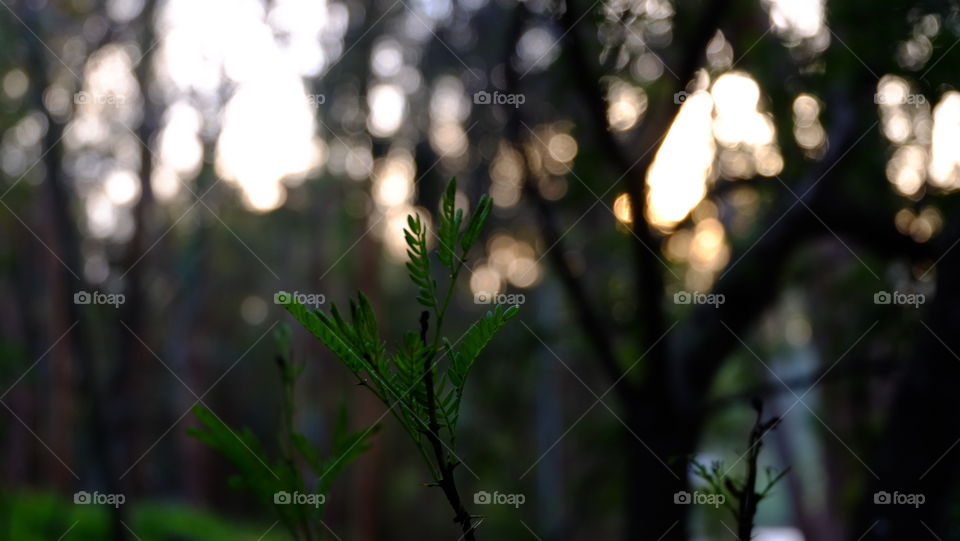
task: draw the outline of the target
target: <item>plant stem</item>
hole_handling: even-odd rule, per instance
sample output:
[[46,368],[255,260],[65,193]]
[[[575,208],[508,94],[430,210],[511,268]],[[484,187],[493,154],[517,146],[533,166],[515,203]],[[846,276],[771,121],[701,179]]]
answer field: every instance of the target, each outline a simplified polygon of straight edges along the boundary
[[[475,541],[474,529],[469,512],[464,507],[457,488],[453,471],[455,466],[448,458],[442,444],[439,435],[440,426],[437,417],[432,360],[434,355],[430,354],[424,358],[424,382],[426,386],[428,419],[429,424],[425,434],[432,446],[440,474],[437,483],[444,493],[455,514],[454,519],[461,527],[464,541]],[[420,319],[421,340],[426,346],[428,326],[429,311],[422,311]]]
[[[430,356],[431,360],[439,351],[439,347],[443,322],[451,301],[455,285],[459,274],[465,264],[464,258],[468,255],[464,252],[462,258],[457,256],[455,250],[452,255],[457,259],[458,263],[452,271],[450,279],[445,295],[442,307],[436,311],[437,317],[437,323],[431,352]],[[441,409],[451,440],[451,445],[455,446],[456,438],[456,433],[446,410]],[[421,320],[421,341],[425,346],[427,333],[425,328],[426,322]],[[432,373],[429,377],[432,379]]]
[[747,477],[743,485],[738,515],[738,541],[750,541],[751,539],[758,502],[758,495],[756,491],[756,485],[758,462],[763,437],[768,427],[762,420],[762,401],[756,400],[753,405],[757,413],[756,423],[750,433],[747,466]]
[[[295,367],[291,365],[289,359],[280,354],[276,359],[281,374],[282,388],[282,422],[280,438],[281,451],[283,459],[290,466],[292,471],[296,471],[296,466],[294,460],[294,445],[293,441],[295,408]],[[297,515],[303,537],[306,541],[313,541],[312,526],[309,515],[301,506],[297,506]],[[303,480],[298,476],[296,481],[299,489],[304,490]]]
[[[441,335],[443,321],[451,301],[453,292],[459,273],[463,266],[463,260],[461,259],[452,274],[446,292],[442,307],[437,310],[437,322],[432,349],[435,352],[438,348]],[[426,346],[426,329],[422,327],[421,339]],[[421,326],[426,324],[421,317]]]

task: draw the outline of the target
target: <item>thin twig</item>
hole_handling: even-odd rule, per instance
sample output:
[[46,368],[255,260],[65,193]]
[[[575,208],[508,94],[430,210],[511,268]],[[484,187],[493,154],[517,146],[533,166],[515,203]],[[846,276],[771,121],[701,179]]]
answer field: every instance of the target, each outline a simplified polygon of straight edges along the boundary
[[[520,129],[524,122],[519,108],[512,108],[506,132],[508,140],[516,150],[521,160],[523,194],[534,206],[545,245],[550,247],[547,256],[558,276],[562,286],[574,307],[577,319],[607,376],[612,380],[620,379],[622,371],[616,356],[609,325],[600,317],[591,300],[586,286],[573,270],[566,257],[567,252],[554,210],[549,202],[544,199],[535,184],[519,135]],[[508,66],[507,75],[507,93],[519,93],[519,74],[509,58],[521,34],[527,13],[525,5],[518,3],[508,42],[512,45],[507,49],[504,65]],[[623,380],[616,390],[627,399],[632,395],[633,387],[631,381]]]
[[[474,529],[471,516],[465,508],[456,485],[454,474],[455,463],[449,460],[439,436],[440,426],[437,416],[433,371],[433,364],[434,350],[424,356],[424,384],[426,388],[426,401],[428,416],[428,428],[424,433],[432,447],[440,474],[437,484],[443,492],[455,513],[454,521],[460,524],[463,534],[463,539],[467,541],[475,541]],[[420,336],[422,344],[426,347],[428,330],[429,311],[424,310],[421,314],[420,321]]]

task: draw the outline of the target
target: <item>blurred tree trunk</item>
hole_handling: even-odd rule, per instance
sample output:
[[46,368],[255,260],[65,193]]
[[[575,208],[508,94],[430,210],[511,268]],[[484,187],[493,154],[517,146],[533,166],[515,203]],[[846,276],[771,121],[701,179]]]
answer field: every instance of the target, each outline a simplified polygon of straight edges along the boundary
[[[357,468],[356,514],[355,531],[359,540],[375,540],[382,539],[381,513],[377,512],[381,507],[384,496],[384,477],[383,473],[384,455],[383,446],[377,445],[366,452],[360,460],[366,463],[365,467]],[[374,308],[374,313],[382,314],[378,322],[381,329],[390,329],[392,324],[389,312],[382,310],[382,299],[380,281],[378,272],[382,264],[382,246],[366,235],[359,245],[361,265],[356,289],[364,292]],[[384,405],[370,393],[364,392],[355,397],[360,402],[354,417],[354,426],[363,427],[369,426],[382,417]]]
[[[382,501],[384,494],[384,445],[375,445],[358,459],[359,464],[354,473],[356,490],[352,496],[349,531],[355,532],[354,538],[361,541],[382,539]],[[359,239],[353,249],[358,250],[359,268],[349,275],[356,278],[346,281],[350,299],[354,297],[353,291],[360,290],[369,298],[377,314],[382,314],[379,323],[381,329],[391,329],[391,322],[387,312],[378,309],[383,301],[379,271],[383,263],[383,246],[371,236],[373,227],[383,227],[383,223],[375,225],[370,219],[380,219],[374,214],[359,222]],[[384,24],[379,32],[371,32],[375,28],[356,23],[345,38],[345,42],[351,43],[351,56],[341,58],[324,73],[313,81],[313,91],[326,97],[329,104],[335,96],[329,96],[323,93],[333,88],[326,80],[333,80],[342,71],[363,84],[371,80],[370,60],[374,42],[389,29]],[[369,393],[363,392],[351,398],[359,402],[350,408],[352,426],[365,427],[382,418],[384,412],[382,403]],[[363,21],[380,21],[395,5],[370,3],[363,17]],[[352,264],[347,259],[339,260],[340,254],[321,263],[324,268],[320,278],[341,274],[335,266]],[[383,158],[389,149],[385,142],[375,142],[372,153],[375,160]],[[317,116],[323,122],[322,127],[332,132],[340,127],[332,121],[337,118],[332,115],[323,120],[319,106]],[[361,96],[366,94],[366,88],[360,88]],[[334,291],[326,287],[325,292]]]
[[[204,350],[202,326],[204,322],[205,308],[210,305],[210,248],[212,244],[209,225],[205,219],[208,210],[198,202],[189,212],[194,218],[185,221],[190,229],[185,235],[185,245],[178,249],[179,258],[174,270],[179,287],[171,306],[174,323],[171,328],[165,350],[168,354],[170,369],[182,379],[183,383],[172,377],[166,379],[168,392],[162,393],[168,397],[165,423],[174,421],[190,409],[196,401],[195,393],[202,397],[207,385],[215,379],[210,378],[208,357]],[[176,433],[174,457],[179,456],[180,477],[177,483],[183,490],[186,498],[193,502],[206,501],[207,490],[210,485],[209,466],[211,455],[204,445],[181,429]],[[202,167],[195,180],[194,191],[199,196],[205,195],[217,181],[212,164],[204,160]],[[214,148],[209,143],[204,145],[204,156],[211,156]],[[196,422],[189,413],[184,419],[188,424]],[[223,363],[213,362],[215,369],[220,371]]]
[[[845,489],[859,483],[865,474],[872,475],[859,462],[859,458],[852,455],[848,443],[858,454],[863,440],[857,437],[863,430],[862,419],[869,418],[870,402],[864,391],[871,377],[848,378],[829,386],[818,381],[817,387],[808,387],[806,391],[817,393],[806,400],[815,411],[830,413],[828,429],[816,417],[805,417],[816,435],[824,483],[816,500],[820,502],[816,516],[819,520],[799,523],[804,530],[810,530],[807,539],[821,539],[825,541],[841,541],[849,525],[845,523]],[[859,318],[852,320],[846,311],[838,310],[836,284],[842,283],[852,267],[859,265],[836,239],[826,237],[809,249],[814,260],[834,261],[838,264],[809,277],[808,295],[810,319],[819,323],[811,339],[822,372],[836,373],[853,360],[844,356],[844,351],[850,347],[850,337],[862,333],[868,323]],[[842,365],[831,368],[840,356],[845,357]],[[797,408],[800,415],[807,414],[806,408]],[[790,395],[789,402],[794,404],[795,398]]]
[[[4,289],[13,301],[9,309],[16,312],[17,329],[3,327],[3,336],[20,338],[25,356],[21,359],[13,343],[1,343],[0,347],[7,348],[0,352],[4,362],[8,361],[5,355],[10,354],[10,360],[23,360],[12,366],[9,372],[0,368],[5,378],[10,378],[0,392],[8,394],[2,398],[13,404],[12,410],[24,413],[27,403],[37,403],[36,399],[45,388],[50,389],[52,382],[46,367],[52,365],[52,357],[42,366],[37,366],[32,377],[16,384],[17,372],[21,372],[44,353],[39,323],[38,306],[48,303],[52,300],[43,296],[41,291],[51,292],[60,270],[52,268],[58,264],[51,256],[41,262],[33,248],[36,241],[28,236],[16,219],[8,215],[10,219],[2,223],[3,238],[10,240],[3,255],[4,261],[10,260],[10,280],[4,280]],[[47,481],[54,482],[66,473],[58,464],[57,470],[39,469],[41,458],[32,453],[33,443],[28,432],[15,425],[16,421],[10,418],[8,423],[6,418],[0,430],[7,439],[5,477],[15,484],[37,481],[40,474],[57,477]],[[39,433],[54,434],[49,428],[49,412],[41,411],[36,416],[44,418]],[[58,446],[64,438],[57,438],[58,442],[51,438],[51,444],[58,453],[66,450],[63,445]],[[2,317],[0,321],[4,323],[14,321],[15,317]],[[45,287],[37,288],[36,284],[38,275]],[[4,412],[0,418],[8,417]],[[34,206],[31,201],[31,215]]]
[[687,457],[696,449],[688,431],[691,421],[680,417],[676,412],[665,406],[670,398],[662,396],[670,391],[665,387],[659,392],[652,390],[639,402],[627,405],[626,421],[631,430],[622,434],[626,455],[627,471],[625,477],[626,486],[625,539],[641,541],[651,539],[672,540],[687,540],[686,519],[688,506],[675,504],[673,495],[687,488]]
[[[69,208],[70,195],[63,175],[61,142],[64,126],[57,118],[47,114],[48,128],[43,139],[42,155],[46,169],[45,183],[56,239],[52,245],[61,260],[60,279],[61,302],[56,302],[54,306],[64,306],[68,321],[77,322],[77,327],[69,336],[74,361],[79,365],[81,392],[87,400],[88,413],[85,417],[85,430],[92,455],[90,460],[95,479],[94,484],[113,494],[118,493],[112,442],[114,438],[104,406],[104,399],[93,349],[88,339],[92,328],[84,310],[80,310],[72,297],[75,292],[85,289],[80,273],[82,268],[79,234]],[[43,26],[35,8],[21,7],[19,17],[32,31],[28,41],[27,71],[32,82],[32,105],[39,111],[45,111],[43,92],[51,85],[48,77],[49,65],[46,56],[46,46],[42,40]],[[128,539],[127,531],[122,524],[126,510],[121,506],[110,508],[111,526],[111,537],[120,540]],[[62,333],[68,326],[61,326]]]
[[[550,451],[550,447],[562,436],[565,429],[561,396],[564,396],[561,376],[565,376],[566,371],[550,351],[544,348],[539,351],[536,361],[537,370],[535,395],[536,399],[535,420],[537,448],[537,456],[544,456],[536,468],[538,533],[546,541],[558,541],[564,538],[576,522],[569,518],[565,504],[567,495],[565,488],[564,451],[561,447]],[[563,329],[563,324],[559,317],[561,310],[559,305],[561,296],[555,284],[546,283],[541,288],[537,297],[543,301],[538,304],[535,319],[543,329]],[[556,349],[562,360],[566,357],[562,343]],[[552,335],[550,343],[557,343],[557,336]]]
[[[121,307],[115,330],[118,347],[117,361],[108,387],[110,395],[114,397],[113,408],[117,434],[124,434],[118,455],[123,464],[131,464],[136,458],[133,449],[142,448],[137,444],[148,440],[145,423],[139,422],[144,417],[141,403],[144,387],[144,374],[151,372],[156,361],[141,341],[151,343],[148,331],[149,304],[144,278],[151,259],[147,244],[147,233],[152,222],[153,198],[151,183],[153,168],[153,152],[151,148],[157,130],[158,116],[157,108],[150,95],[152,58],[155,37],[153,27],[157,1],[147,0],[139,19],[139,48],[141,57],[135,68],[135,76],[143,102],[141,122],[135,133],[140,145],[140,169],[139,174],[140,196],[132,211],[133,232],[119,263],[126,278],[124,290],[126,301]],[[141,492],[144,483],[141,475],[132,475],[128,484],[134,493]]]
[[[954,504],[957,494],[957,482],[960,477],[960,449],[957,444],[960,433],[960,417],[954,414],[957,408],[957,383],[960,379],[960,298],[960,251],[950,249],[960,238],[960,226],[953,224],[941,237],[938,247],[943,256],[936,265],[936,295],[916,327],[917,346],[915,355],[906,362],[889,412],[886,428],[878,440],[877,451],[869,464],[874,464],[878,479],[871,479],[861,501],[858,518],[848,536],[866,541],[896,541],[934,537],[948,539],[955,535]],[[925,502],[917,507],[897,503],[878,504],[874,496],[881,492],[924,496]]]

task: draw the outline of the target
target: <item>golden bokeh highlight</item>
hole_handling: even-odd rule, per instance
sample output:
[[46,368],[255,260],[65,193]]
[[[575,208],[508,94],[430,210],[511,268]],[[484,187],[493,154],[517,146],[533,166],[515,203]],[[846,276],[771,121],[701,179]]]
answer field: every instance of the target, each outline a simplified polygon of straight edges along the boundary
[[613,131],[625,131],[635,126],[645,114],[648,104],[648,99],[642,88],[621,80],[617,80],[610,85],[607,98],[609,103],[607,113],[607,121]]
[[633,224],[633,215],[631,202],[628,194],[625,192],[618,195],[614,201],[613,206],[613,212],[618,221],[624,224]]
[[470,282],[473,295],[482,294],[493,295],[503,292],[506,284],[521,288],[530,288],[539,283],[543,276],[543,269],[533,245],[501,231],[491,236],[486,244],[487,259],[475,267]]
[[698,91],[687,96],[660,147],[647,175],[648,184],[646,214],[650,223],[664,229],[670,229],[683,219],[705,195],[708,180],[712,177],[716,146],[711,128],[712,124],[713,100],[707,91]]

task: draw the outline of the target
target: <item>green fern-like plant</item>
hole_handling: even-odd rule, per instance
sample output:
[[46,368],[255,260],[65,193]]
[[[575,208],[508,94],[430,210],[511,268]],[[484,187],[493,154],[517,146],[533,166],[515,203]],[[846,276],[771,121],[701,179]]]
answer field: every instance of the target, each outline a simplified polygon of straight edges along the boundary
[[[294,427],[295,408],[294,391],[296,382],[303,370],[303,364],[293,363],[290,345],[291,329],[282,322],[273,334],[278,346],[277,362],[283,387],[281,427],[279,433],[280,457],[271,457],[259,440],[248,428],[236,432],[204,405],[197,405],[193,410],[202,427],[188,430],[190,434],[216,450],[235,467],[238,473],[231,478],[231,485],[250,493],[264,504],[272,506],[279,520],[295,539],[310,541],[322,539],[327,530],[322,520],[326,498],[335,479],[346,467],[370,447],[370,438],[380,425],[374,425],[362,431],[350,433],[347,429],[346,409],[341,407],[333,432],[330,453],[327,457]],[[311,473],[304,476],[301,469],[305,469]]]
[[[406,333],[395,353],[388,354],[385,342],[380,338],[376,319],[370,303],[361,292],[350,304],[350,323],[345,319],[334,304],[329,313],[310,310],[288,294],[287,310],[307,329],[324,343],[357,378],[360,384],[366,387],[386,405],[418,449],[434,480],[433,485],[441,488],[454,512],[454,519],[461,527],[464,540],[475,540],[473,517],[467,510],[457,488],[454,472],[459,463],[456,457],[456,434],[464,388],[471,368],[485,347],[495,335],[518,311],[518,306],[507,308],[497,305],[467,329],[460,339],[452,342],[443,335],[444,318],[452,300],[455,285],[469,251],[478,239],[491,210],[491,198],[482,195],[475,211],[465,224],[463,209],[455,209],[456,180],[452,178],[442,197],[439,218],[437,259],[447,271],[449,280],[442,292],[433,276],[426,226],[418,215],[409,216],[404,234],[408,250],[409,261],[406,266],[410,279],[417,288],[417,301],[424,309],[420,314],[418,330]],[[436,323],[430,337],[429,320],[432,313]]]

